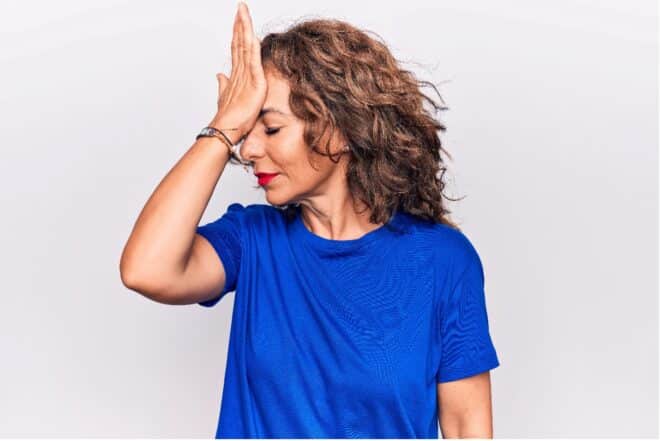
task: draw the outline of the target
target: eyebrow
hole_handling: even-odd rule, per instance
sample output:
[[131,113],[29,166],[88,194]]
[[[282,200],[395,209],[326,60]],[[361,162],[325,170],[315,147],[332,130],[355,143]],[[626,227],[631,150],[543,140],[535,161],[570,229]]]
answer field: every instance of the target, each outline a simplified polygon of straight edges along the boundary
[[272,107],[265,107],[267,108],[263,108],[259,113],[258,118],[260,118],[267,113],[271,112],[280,114],[284,116],[285,116],[289,115],[287,113]]

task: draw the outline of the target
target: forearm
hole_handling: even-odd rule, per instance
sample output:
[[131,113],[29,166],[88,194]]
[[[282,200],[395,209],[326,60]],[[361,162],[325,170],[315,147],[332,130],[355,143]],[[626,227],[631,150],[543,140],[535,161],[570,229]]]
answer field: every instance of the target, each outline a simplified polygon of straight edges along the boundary
[[[141,292],[155,292],[165,288],[169,282],[184,270],[198,224],[229,159],[228,147],[215,137],[200,137],[187,151],[161,181],[144,206],[137,219],[121,256],[120,269],[122,280],[126,286],[139,288]],[[222,127],[221,123],[211,123],[216,127]]]

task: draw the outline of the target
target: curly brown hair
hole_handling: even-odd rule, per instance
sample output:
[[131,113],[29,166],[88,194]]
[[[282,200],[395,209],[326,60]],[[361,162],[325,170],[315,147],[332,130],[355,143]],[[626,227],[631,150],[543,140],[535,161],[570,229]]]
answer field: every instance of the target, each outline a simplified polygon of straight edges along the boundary
[[[448,109],[421,92],[420,86],[430,85],[445,104],[433,82],[417,80],[413,73],[400,67],[398,62],[376,33],[361,30],[346,22],[335,19],[311,19],[297,23],[284,32],[267,34],[260,43],[263,69],[274,68],[290,85],[289,101],[292,113],[305,122],[304,140],[314,152],[334,159],[329,151],[329,136],[323,153],[316,148],[329,127],[332,134],[337,129],[350,146],[350,157],[347,169],[347,184],[354,198],[358,198],[372,210],[370,221],[374,223],[387,223],[395,211],[401,210],[425,220],[444,224],[459,230],[458,225],[449,219],[443,198],[455,201],[443,195],[445,167],[441,152],[451,155],[442,147],[438,132],[447,130],[423,105],[425,99],[435,111]],[[288,219],[292,218],[298,208],[297,204],[275,206],[284,211]]]

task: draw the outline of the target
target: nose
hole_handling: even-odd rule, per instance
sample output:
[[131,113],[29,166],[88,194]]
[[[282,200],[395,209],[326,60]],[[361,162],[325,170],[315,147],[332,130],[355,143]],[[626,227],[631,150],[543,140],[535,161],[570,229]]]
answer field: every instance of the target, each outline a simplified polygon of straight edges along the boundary
[[259,139],[258,135],[253,131],[245,137],[239,149],[239,153],[242,159],[251,163],[253,163],[258,159],[265,155],[265,151],[263,146],[263,142]]

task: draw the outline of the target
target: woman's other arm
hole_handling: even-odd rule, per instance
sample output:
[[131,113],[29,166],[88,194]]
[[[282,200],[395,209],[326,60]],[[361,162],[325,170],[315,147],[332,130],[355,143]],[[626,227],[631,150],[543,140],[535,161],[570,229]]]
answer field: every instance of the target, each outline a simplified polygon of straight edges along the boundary
[[490,371],[479,374],[454,381],[437,383],[439,421],[443,438],[493,438]]

